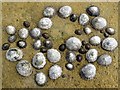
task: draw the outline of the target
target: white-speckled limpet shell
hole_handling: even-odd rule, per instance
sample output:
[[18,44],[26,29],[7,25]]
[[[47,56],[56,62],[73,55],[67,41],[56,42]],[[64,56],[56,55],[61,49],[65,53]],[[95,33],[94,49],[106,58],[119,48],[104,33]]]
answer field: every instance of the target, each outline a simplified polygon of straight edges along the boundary
[[61,17],[66,18],[70,16],[72,12],[72,8],[69,6],[63,6],[59,9],[59,13]]
[[56,12],[54,8],[49,6],[50,7],[46,7],[43,12],[43,15],[46,17],[50,17],[50,18],[54,16]]
[[6,32],[10,35],[12,35],[16,33],[16,30],[14,26],[10,25],[6,27]]
[[39,50],[41,46],[41,40],[35,40],[33,43],[33,47],[35,50]]
[[92,23],[93,28],[97,29],[95,30],[99,30],[103,29],[107,26],[107,22],[105,18],[101,17],[96,17],[92,20],[91,24]]
[[87,51],[89,52],[86,53],[86,58],[88,62],[95,62],[97,59],[98,55],[98,51],[95,49],[91,49]]
[[21,60],[21,62],[20,60],[16,66],[17,71],[20,75],[25,76],[30,76],[32,73],[32,67],[30,63],[26,60]]
[[21,59],[22,59],[23,55],[23,54],[22,50],[21,50],[17,48],[13,48],[9,49],[6,53],[6,59],[10,61],[17,61]]
[[45,74],[42,72],[40,72],[35,75],[35,80],[37,84],[41,86],[45,85],[46,81],[47,83],[47,78]]
[[79,23],[84,26],[85,25],[89,22],[89,18],[87,14],[84,13],[80,15],[79,19]]
[[85,79],[88,79],[89,80],[94,78],[96,74],[96,67],[92,64],[88,63],[90,64],[85,65],[81,70],[80,72],[81,76]]
[[49,70],[49,76],[51,79],[55,79],[59,78],[62,74],[62,68],[58,65],[54,64],[56,65],[51,66]]
[[24,39],[28,37],[29,34],[28,29],[24,28],[23,28],[21,29],[20,29],[18,33],[20,38]]
[[69,50],[66,54],[66,60],[69,62],[74,62],[76,60],[76,56],[74,52],[70,51]]
[[105,38],[102,42],[102,48],[106,50],[111,51],[115,50],[115,49],[118,45],[118,43],[115,38],[109,37],[107,38]]
[[42,33],[40,29],[39,28],[35,28],[29,32],[31,33],[30,34],[32,38],[37,39],[42,35]]
[[92,36],[89,41],[91,43],[89,44],[95,45],[99,45],[101,42],[101,38],[98,36]]
[[40,20],[38,24],[39,28],[47,30],[47,29],[51,28],[52,24],[52,22],[50,18],[47,18],[45,17],[41,19]]
[[90,34],[92,32],[90,28],[89,27],[85,27],[84,30],[84,31],[86,34]]
[[79,41],[81,40],[76,37],[70,37],[66,42],[66,47],[70,50],[75,50],[75,51],[80,49],[82,45],[81,41]]
[[55,49],[48,49],[47,52],[47,57],[49,61],[53,63],[57,63],[59,60],[60,62],[61,56],[60,52]]
[[100,56],[97,61],[98,63],[99,64],[105,66],[107,66],[111,64],[112,62],[112,57],[111,56],[107,54],[104,54]]
[[32,60],[32,64],[35,68],[39,69],[44,68],[44,67],[46,64],[46,59],[43,53],[39,53],[35,54],[35,55]]

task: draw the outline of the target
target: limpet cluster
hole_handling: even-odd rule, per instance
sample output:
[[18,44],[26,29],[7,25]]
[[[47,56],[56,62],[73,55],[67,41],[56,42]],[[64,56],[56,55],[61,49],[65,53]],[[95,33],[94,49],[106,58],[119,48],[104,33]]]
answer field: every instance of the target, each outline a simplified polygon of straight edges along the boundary
[[[107,21],[103,16],[100,16],[100,8],[96,6],[92,5],[87,8],[86,9],[86,13],[82,13],[78,16],[77,14],[73,13],[73,10],[71,6],[69,6],[65,5],[65,6],[60,7],[58,11],[53,7],[51,6],[46,7],[43,12],[43,17],[39,21],[37,25],[38,26],[31,29],[30,28],[30,22],[26,21],[22,22],[24,27],[19,30],[18,33],[20,39],[16,43],[17,48],[11,47],[11,44],[15,42],[18,39],[16,33],[17,28],[12,25],[10,25],[6,26],[6,32],[9,36],[8,37],[8,42],[4,43],[2,46],[2,50],[7,50],[6,53],[6,58],[8,61],[15,62],[19,61],[16,66],[16,69],[19,74],[20,75],[26,77],[31,75],[33,71],[33,67],[34,68],[38,70],[43,69],[47,64],[47,59],[50,63],[54,64],[49,68],[48,73],[48,75],[40,71],[41,72],[37,72],[34,76],[35,78],[35,82],[40,86],[46,85],[45,84],[49,81],[48,76],[51,80],[55,80],[59,78],[60,78],[64,71],[63,70],[61,66],[57,64],[57,63],[61,61],[62,53],[66,52],[64,56],[67,63],[63,63],[67,70],[72,71],[74,68],[74,62],[76,61],[80,63],[83,59],[87,60],[88,63],[82,67],[79,71],[80,75],[83,79],[88,80],[94,79],[96,75],[97,71],[96,72],[97,67],[92,63],[97,61],[98,65],[105,66],[109,66],[112,62],[112,55],[111,57],[108,53],[104,53],[100,55],[99,56],[99,51],[94,47],[101,46],[102,49],[107,51],[110,52],[114,51],[118,46],[118,43],[116,39],[111,36],[115,34],[115,29],[111,27],[108,26]],[[66,39],[64,43],[60,44],[58,47],[54,47],[54,43],[51,37],[47,31],[53,26],[52,17],[53,17],[58,14],[62,19],[70,18],[68,19],[72,22],[76,22],[78,20],[79,25],[81,25],[83,29],[75,29],[74,34],[76,35],[72,36],[71,36],[67,39]],[[27,46],[27,38],[30,36],[33,41],[32,45],[33,49],[38,51],[31,59],[31,61],[25,60],[22,58],[25,56],[23,51],[21,50],[26,48]],[[88,41],[80,39],[79,37],[83,34],[85,33],[86,37],[89,37],[93,31],[92,29],[94,29],[104,35],[104,38],[102,38],[96,34],[89,38]],[[85,59],[83,56],[84,53]],[[40,39],[43,38],[43,40]]]

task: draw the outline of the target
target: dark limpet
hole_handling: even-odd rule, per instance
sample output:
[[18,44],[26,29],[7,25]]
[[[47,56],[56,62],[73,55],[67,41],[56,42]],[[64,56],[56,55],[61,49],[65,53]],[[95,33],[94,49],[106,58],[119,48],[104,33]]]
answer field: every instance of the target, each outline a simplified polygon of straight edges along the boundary
[[87,44],[88,43],[84,40],[83,39],[82,44],[83,46]]
[[30,23],[28,21],[24,21],[23,24],[26,28],[30,27]]
[[109,27],[104,30],[110,35],[114,35],[115,34],[115,30],[113,28]]
[[20,40],[18,41],[16,42],[18,43],[16,43],[19,48],[26,48],[27,44],[26,41]]
[[81,47],[78,51],[80,52],[78,53],[84,54],[88,51],[83,47]]
[[47,39],[47,41],[46,39],[43,43],[45,47],[49,49],[53,47],[53,45],[52,41]]
[[40,52],[45,53],[47,53],[47,48],[45,47],[41,47],[40,50]]
[[50,37],[48,33],[43,33],[42,36],[46,39],[48,39]]
[[65,44],[61,44],[59,47],[60,52],[61,51],[64,51],[66,49],[66,45]]
[[91,46],[88,42],[85,46],[85,47],[88,51],[91,47]]
[[77,20],[78,16],[75,14],[71,14],[70,17],[70,21],[75,22]]
[[104,32],[104,37],[109,37],[109,34],[106,32]]
[[83,31],[78,29],[76,30],[75,31],[76,36],[77,35],[81,35],[83,32]]
[[74,69],[74,65],[72,63],[69,63],[65,64],[66,69],[69,70],[73,70]]
[[99,16],[100,14],[100,10],[97,6],[91,5],[93,6],[89,6],[86,10],[87,13],[91,16]]
[[10,46],[10,44],[8,43],[4,43],[2,46],[2,50],[8,50]]
[[76,56],[76,60],[79,62],[81,62],[83,57],[81,57],[83,56],[79,54]]
[[17,36],[15,35],[11,35],[8,37],[8,41],[11,43],[15,42],[17,38]]

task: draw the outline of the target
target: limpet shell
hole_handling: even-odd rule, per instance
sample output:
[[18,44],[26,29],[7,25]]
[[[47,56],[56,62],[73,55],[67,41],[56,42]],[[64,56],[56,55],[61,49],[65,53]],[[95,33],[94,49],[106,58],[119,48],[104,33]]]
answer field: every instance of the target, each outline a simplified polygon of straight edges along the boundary
[[66,60],[69,62],[74,62],[76,60],[76,56],[74,52],[70,51],[69,50],[66,54]]
[[46,17],[50,17],[50,18],[54,16],[56,11],[55,10],[54,8],[49,6],[50,7],[46,7],[43,12],[43,15]]
[[42,72],[40,72],[35,75],[35,80],[37,84],[41,86],[45,85],[46,81],[47,83],[47,78],[45,74]]
[[98,51],[95,49],[91,49],[87,51],[89,52],[86,53],[86,58],[88,62],[95,62],[97,59],[98,55]]
[[98,64],[105,66],[107,66],[111,64],[112,62],[112,57],[110,55],[106,54],[101,54],[103,55],[99,56],[98,61],[97,59]]
[[96,18],[92,19],[91,23],[94,29],[98,30],[102,30],[103,29],[107,26],[107,22],[105,18],[98,16],[99,17],[94,17]]
[[50,62],[55,63],[59,61],[60,61],[61,57],[61,56],[60,52],[55,49],[48,49],[47,52],[47,57]]
[[66,18],[70,16],[72,12],[72,8],[69,6],[62,6],[59,10],[59,16],[62,16],[60,17]]
[[38,26],[39,28],[47,30],[47,29],[51,28],[52,24],[52,22],[50,18],[47,18],[45,17],[41,19],[40,20],[38,24]]
[[15,42],[17,38],[17,36],[15,35],[11,35],[8,37],[8,41],[11,43]]
[[40,37],[42,34],[41,30],[38,28],[34,28],[34,29],[30,31],[30,34],[32,38],[36,39],[40,38]]
[[44,67],[46,64],[46,59],[43,53],[39,53],[35,54],[35,55],[32,60],[32,64],[35,68],[39,69],[44,68]]
[[85,79],[90,80],[94,78],[96,74],[96,67],[92,64],[88,63],[90,64],[85,65],[81,70],[80,72],[81,76]]
[[14,26],[10,25],[6,27],[6,32],[10,35],[12,35],[16,33],[16,30]]
[[20,38],[25,39],[27,38],[29,34],[28,30],[29,29],[23,28],[21,29],[20,29],[18,33]]
[[50,79],[55,79],[59,78],[62,74],[62,68],[58,65],[54,64],[56,65],[51,66],[49,70],[49,75]]
[[9,49],[6,53],[6,59],[10,61],[17,61],[21,59],[22,59],[23,55],[23,54],[22,50],[21,50],[17,48],[13,48]]
[[17,71],[20,75],[25,76],[30,76],[32,73],[32,67],[30,63],[26,60],[21,60],[21,62],[20,60],[16,66]]
[[89,44],[95,45],[99,45],[101,42],[101,38],[98,36],[92,36],[89,41],[91,43]]
[[74,65],[72,63],[68,63],[65,65],[68,70],[73,70],[74,69]]
[[76,37],[70,37],[66,42],[66,47],[70,50],[74,50],[75,51],[80,49],[82,45],[81,41],[79,41],[81,40]]
[[33,43],[33,47],[35,50],[39,50],[41,46],[41,40],[35,40]]
[[116,49],[118,45],[118,43],[115,38],[109,37],[107,38],[105,38],[102,42],[102,48],[109,51],[112,51]]
[[108,34],[110,35],[114,35],[115,34],[115,30],[113,29],[114,28],[108,27],[105,29]]
[[84,26],[89,22],[89,18],[87,14],[84,13],[80,15],[79,18],[79,23]]
[[90,34],[92,32],[90,28],[89,27],[85,27],[84,30],[84,31],[86,34]]

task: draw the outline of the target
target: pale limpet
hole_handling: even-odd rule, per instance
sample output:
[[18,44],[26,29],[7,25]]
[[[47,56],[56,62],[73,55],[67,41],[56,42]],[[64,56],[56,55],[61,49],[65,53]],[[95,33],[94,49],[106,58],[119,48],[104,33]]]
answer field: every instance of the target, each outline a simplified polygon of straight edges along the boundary
[[76,60],[76,56],[74,52],[70,51],[69,51],[67,52],[66,53],[66,60],[69,62],[74,62]]
[[89,80],[93,79],[95,77],[96,73],[96,67],[92,64],[88,63],[90,64],[85,65],[81,70],[80,73],[82,78]]
[[38,28],[34,28],[34,29],[30,31],[30,34],[33,39],[39,39],[40,37],[41,35],[42,37],[42,33],[40,29]]
[[29,29],[23,28],[21,29],[20,29],[18,33],[20,38],[25,39],[27,38],[29,34],[28,30]]
[[49,75],[50,79],[55,79],[59,78],[62,74],[62,68],[58,65],[54,64],[56,65],[51,66],[49,70]]
[[89,22],[89,18],[87,14],[84,13],[80,15],[79,18],[79,23],[84,26]]
[[105,38],[102,42],[102,48],[109,51],[112,51],[116,49],[118,45],[118,43],[115,38],[109,37],[107,38]]
[[37,84],[41,86],[45,85],[46,81],[47,83],[47,78],[45,74],[42,72],[40,72],[35,75],[35,80]]
[[10,25],[6,27],[6,32],[10,35],[12,35],[16,33],[16,30],[14,26]]
[[84,30],[84,31],[86,34],[90,34],[92,32],[90,28],[89,27],[85,27]]
[[33,47],[35,50],[39,50],[41,46],[41,40],[35,40],[33,43]]
[[44,67],[46,64],[46,59],[43,53],[39,53],[35,54],[35,55],[32,60],[32,64],[35,68],[39,69],[44,68]]
[[97,60],[98,64],[105,66],[107,66],[111,64],[112,62],[112,57],[110,55],[106,54],[103,54],[100,56],[99,57]]
[[81,41],[79,41],[81,40],[76,37],[70,37],[66,42],[66,47],[70,50],[75,50],[75,51],[80,49],[82,45]]
[[16,66],[17,71],[20,75],[25,76],[30,76],[32,73],[32,67],[30,63],[26,60],[21,60],[21,62],[20,60]]
[[17,48],[13,48],[9,49],[6,53],[6,59],[10,61],[17,61],[21,59],[22,59],[23,55],[23,54],[22,50],[21,50]]
[[39,28],[47,30],[47,29],[51,28],[52,24],[52,22],[50,18],[47,18],[45,17],[41,19],[40,20],[38,24],[38,26]]
[[60,61],[61,57],[61,56],[60,52],[55,49],[48,49],[47,52],[47,57],[50,62],[55,63],[59,61]]
[[92,36],[89,41],[91,43],[89,44],[95,45],[99,45],[101,42],[101,38],[98,36]]
[[97,59],[98,55],[98,51],[95,49],[91,49],[87,51],[89,52],[86,53],[86,58],[88,62],[95,62]]

